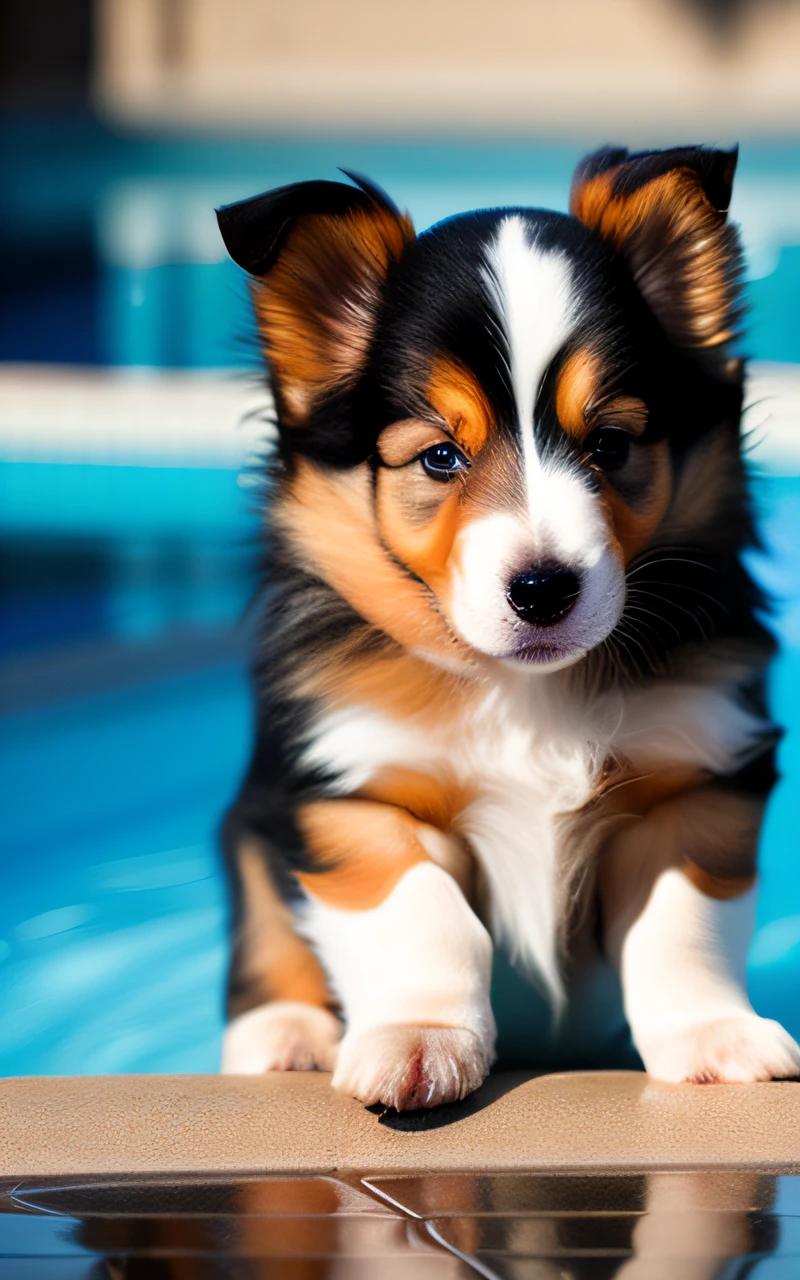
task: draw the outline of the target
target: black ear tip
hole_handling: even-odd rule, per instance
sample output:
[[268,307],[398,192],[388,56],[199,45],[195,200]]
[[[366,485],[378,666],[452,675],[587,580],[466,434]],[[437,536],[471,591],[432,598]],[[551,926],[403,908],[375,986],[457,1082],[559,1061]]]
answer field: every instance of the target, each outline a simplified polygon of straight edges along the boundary
[[628,149],[615,144],[607,144],[581,158],[576,168],[575,175],[577,180],[584,181],[592,177],[596,177],[609,170],[615,168],[629,158],[630,153]]
[[255,197],[219,207],[216,211],[217,222],[226,250],[235,263],[251,274],[263,275],[274,262],[275,248],[282,226],[270,226],[263,216],[264,197]]
[[357,171],[340,167],[339,171],[345,176],[374,203],[388,212],[394,217],[400,217],[398,208],[383,188],[364,175]]
[[706,193],[713,207],[720,212],[727,212],[730,204],[734,179],[738,162],[739,148],[738,142],[730,148],[709,150],[704,153],[707,158],[706,183]]

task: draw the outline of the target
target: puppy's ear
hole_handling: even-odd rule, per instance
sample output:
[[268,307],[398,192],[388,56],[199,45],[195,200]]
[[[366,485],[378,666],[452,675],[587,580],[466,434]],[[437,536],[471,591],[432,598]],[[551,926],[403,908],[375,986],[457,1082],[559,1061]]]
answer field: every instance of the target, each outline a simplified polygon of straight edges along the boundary
[[623,149],[607,148],[587,157],[576,170],[571,190],[570,211],[587,226],[598,231],[625,260],[638,287],[670,340],[680,346],[714,352],[735,336],[741,315],[740,288],[742,261],[737,231],[726,219],[739,149],[725,151],[699,147],[685,147],[665,151],[630,154]]
[[254,296],[258,324],[286,417],[295,424],[303,424],[319,397],[328,391],[351,384],[363,366],[373,334],[382,291],[389,269],[414,237],[413,226],[381,190],[361,177],[347,173],[357,186],[321,181],[293,184],[217,210],[217,216],[224,243],[234,261],[255,277]]

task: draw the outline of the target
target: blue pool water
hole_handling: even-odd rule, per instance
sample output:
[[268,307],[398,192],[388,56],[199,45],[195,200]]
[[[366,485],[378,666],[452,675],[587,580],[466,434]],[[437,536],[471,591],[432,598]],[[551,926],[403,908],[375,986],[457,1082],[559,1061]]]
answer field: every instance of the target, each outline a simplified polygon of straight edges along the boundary
[[[54,644],[52,615],[48,645],[9,646],[0,660],[0,684],[6,704],[0,723],[0,794],[3,798],[2,892],[0,907],[0,1074],[95,1073],[129,1071],[212,1071],[218,1066],[226,943],[226,906],[215,838],[219,819],[235,788],[246,758],[250,731],[250,705],[245,670],[246,624],[234,625],[254,581],[247,546],[252,517],[233,473],[172,473],[173,495],[199,484],[212,508],[187,500],[186,526],[196,541],[184,546],[181,573],[170,575],[152,552],[150,571],[126,582],[117,572],[88,575],[66,632],[82,621],[80,663],[68,643]],[[764,835],[759,925],[751,954],[750,983],[756,1006],[800,1035],[800,881],[797,844],[800,736],[800,478],[763,478],[756,486],[771,554],[759,562],[759,571],[780,599],[776,622],[784,646],[771,678],[774,712],[789,728],[780,752],[784,778],[773,798]],[[135,547],[140,478],[134,469],[116,475],[117,563],[129,517],[128,541]],[[231,550],[214,572],[186,574],[192,545],[200,559],[211,543]],[[6,496],[40,493],[35,472],[6,468]],[[537,1009],[535,996],[503,991],[499,998],[518,1024]],[[75,517],[91,524],[92,489],[103,490],[103,467],[88,476]],[[9,593],[19,625],[32,630],[30,593]],[[149,492],[171,491],[167,474],[146,480]],[[54,595],[45,582],[37,597],[39,610],[49,611]],[[190,524],[189,510],[214,513]]]

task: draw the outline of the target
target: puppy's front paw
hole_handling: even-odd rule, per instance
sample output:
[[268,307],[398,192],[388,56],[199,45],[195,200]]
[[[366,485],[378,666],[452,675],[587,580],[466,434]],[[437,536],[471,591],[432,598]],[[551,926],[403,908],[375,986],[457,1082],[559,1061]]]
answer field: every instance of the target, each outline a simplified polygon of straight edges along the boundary
[[325,1009],[299,1002],[277,1001],[253,1009],[233,1020],[225,1030],[221,1072],[228,1074],[261,1074],[267,1071],[333,1071],[341,1030],[340,1022]]
[[656,1078],[671,1082],[714,1083],[745,1083],[800,1076],[800,1048],[778,1022],[762,1018],[753,1013],[688,1027],[652,1043],[642,1054],[647,1071]]
[[468,1030],[456,1028],[387,1025],[347,1034],[342,1041],[333,1086],[368,1105],[380,1103],[399,1111],[428,1108],[464,1098],[481,1084],[490,1070],[491,1054],[478,1035]]

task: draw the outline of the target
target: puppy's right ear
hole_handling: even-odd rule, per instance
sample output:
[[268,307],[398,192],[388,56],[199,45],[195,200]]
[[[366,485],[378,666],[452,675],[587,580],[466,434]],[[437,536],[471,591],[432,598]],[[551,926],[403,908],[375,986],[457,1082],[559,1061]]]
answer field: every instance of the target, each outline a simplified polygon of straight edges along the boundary
[[363,367],[374,332],[383,289],[389,270],[415,235],[412,224],[379,188],[364,179],[348,173],[356,185],[322,181],[293,184],[217,210],[219,227],[227,249],[234,261],[254,277],[254,299],[259,328],[285,415],[293,425],[303,425],[318,400],[328,392],[351,385]]

